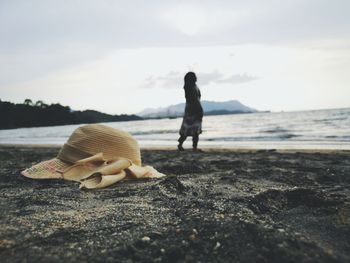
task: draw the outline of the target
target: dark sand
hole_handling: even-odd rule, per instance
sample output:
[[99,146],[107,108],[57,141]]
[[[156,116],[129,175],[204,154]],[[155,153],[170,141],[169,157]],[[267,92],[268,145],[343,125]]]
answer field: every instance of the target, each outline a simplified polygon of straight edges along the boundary
[[0,232],[0,262],[225,262],[350,262],[350,152],[308,152],[244,151],[207,151],[202,153],[182,152],[167,150],[146,150],[142,152],[144,163],[151,165],[168,175],[165,179],[122,182],[108,189],[89,191],[79,190],[76,183],[54,180],[37,181],[24,178],[19,175],[20,170],[34,163],[54,157],[58,148],[2,147],[0,149],[0,202],[1,207]]

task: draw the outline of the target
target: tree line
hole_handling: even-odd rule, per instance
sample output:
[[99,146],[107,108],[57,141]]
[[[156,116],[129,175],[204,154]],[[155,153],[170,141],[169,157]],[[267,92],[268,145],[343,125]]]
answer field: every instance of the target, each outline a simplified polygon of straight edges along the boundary
[[136,115],[128,115],[124,114],[118,115],[112,115],[92,110],[78,111],[74,111],[68,106],[64,106],[58,103],[47,104],[40,100],[35,102],[29,99],[27,99],[22,103],[17,104],[0,100],[0,129],[8,129],[24,127],[30,127],[49,126],[73,124],[108,122],[139,120],[143,119]]

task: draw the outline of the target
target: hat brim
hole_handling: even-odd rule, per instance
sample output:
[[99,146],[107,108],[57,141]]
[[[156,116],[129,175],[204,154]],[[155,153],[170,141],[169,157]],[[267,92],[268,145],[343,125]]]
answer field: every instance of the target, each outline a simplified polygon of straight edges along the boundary
[[71,166],[72,165],[65,162],[64,162],[57,158],[54,158],[49,160],[41,162],[21,172],[22,175],[29,178],[34,179],[63,179],[62,173],[58,171],[60,171],[64,170]]
[[[100,173],[100,168],[95,168],[90,167],[90,172],[89,173],[91,177],[86,179],[81,178],[81,171],[76,171],[75,177],[77,177],[76,180],[72,177],[66,178],[65,171],[69,171],[74,165],[64,162],[58,158],[54,158],[49,160],[41,162],[21,172],[23,176],[33,179],[61,179],[70,180],[77,181],[81,183],[80,188],[94,189],[95,188],[104,188],[123,180],[143,178],[159,178],[165,176],[165,175],[159,172],[150,166],[142,166],[136,165],[130,162],[127,166],[120,167],[120,171],[118,173],[109,175],[104,175]],[[91,159],[91,157],[87,159]]]

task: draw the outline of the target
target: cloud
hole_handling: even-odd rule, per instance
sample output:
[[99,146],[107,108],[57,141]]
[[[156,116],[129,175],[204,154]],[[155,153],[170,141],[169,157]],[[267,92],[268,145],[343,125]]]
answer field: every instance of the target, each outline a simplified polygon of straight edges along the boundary
[[218,71],[216,70],[217,71],[209,72],[201,72],[197,73],[198,84],[199,82],[200,84],[201,85],[205,85],[203,86],[210,84],[210,83],[214,83],[223,78],[224,78],[224,75]]
[[162,76],[156,76],[158,77],[153,76],[149,76],[149,77],[145,79],[145,84],[144,84],[139,87],[144,88],[154,88],[158,87],[165,88],[176,88],[182,85],[182,81],[183,77],[182,73],[181,73],[177,71],[170,71],[170,72]]
[[237,84],[244,83],[252,81],[259,79],[259,77],[255,76],[248,75],[247,73],[239,74],[234,74],[227,76],[217,71],[212,71],[214,72],[202,73],[198,73],[198,82],[202,85],[207,85],[211,83],[218,84],[228,83],[229,84]]
[[228,83],[235,84],[244,83],[252,81],[259,79],[259,77],[253,76],[251,76],[245,73],[241,74],[237,74],[229,76],[225,78],[219,79],[215,82],[220,83]]
[[[198,80],[198,84],[201,86],[205,86],[211,84],[239,84],[248,82],[253,81],[259,79],[259,77],[250,75],[246,73],[240,74],[233,74],[227,76],[220,72],[216,70],[211,72],[200,72],[196,73]],[[184,74],[177,71],[171,71],[165,75],[154,77],[156,76],[151,76],[145,79],[145,84],[140,86],[143,88],[177,88],[183,85],[183,80]]]

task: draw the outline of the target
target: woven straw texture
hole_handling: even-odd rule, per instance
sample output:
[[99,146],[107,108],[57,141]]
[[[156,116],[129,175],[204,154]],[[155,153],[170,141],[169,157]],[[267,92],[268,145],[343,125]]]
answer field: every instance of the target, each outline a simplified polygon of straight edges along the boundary
[[98,153],[102,153],[106,159],[114,159],[122,157],[130,160],[135,164],[141,166],[141,156],[139,146],[137,142],[129,133],[100,124],[89,124],[77,128],[72,134],[65,145],[61,149],[57,157],[53,159],[39,163],[23,171],[21,174],[27,177],[35,179],[47,179],[62,178],[62,173],[57,171],[62,171],[77,161],[96,154]]
[[[134,163],[141,166],[141,156],[138,143],[129,133],[99,124],[91,124],[89,125],[85,125],[78,128],[74,131],[66,143],[69,147],[88,154],[89,156],[102,152],[107,159],[113,159],[119,157],[123,157],[129,159]],[[73,162],[77,160],[69,160],[69,156],[64,156],[66,161]],[[88,157],[82,155],[78,158],[80,159]],[[62,156],[63,147],[58,157]]]
[[64,170],[71,165],[65,163],[60,160],[56,158],[50,160],[39,163],[21,172],[23,173],[21,174],[29,178],[36,179],[58,179],[62,178],[62,174],[57,171]]

